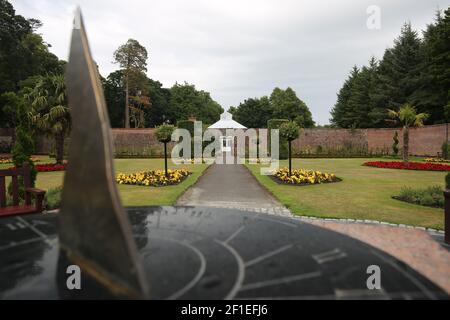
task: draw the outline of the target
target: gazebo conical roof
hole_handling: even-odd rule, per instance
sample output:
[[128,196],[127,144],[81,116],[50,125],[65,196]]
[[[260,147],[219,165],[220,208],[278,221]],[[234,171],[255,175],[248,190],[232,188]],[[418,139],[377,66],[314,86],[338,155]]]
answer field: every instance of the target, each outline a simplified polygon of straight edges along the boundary
[[226,111],[220,116],[220,120],[209,127],[209,129],[247,129],[247,128],[239,123],[232,119],[232,114]]

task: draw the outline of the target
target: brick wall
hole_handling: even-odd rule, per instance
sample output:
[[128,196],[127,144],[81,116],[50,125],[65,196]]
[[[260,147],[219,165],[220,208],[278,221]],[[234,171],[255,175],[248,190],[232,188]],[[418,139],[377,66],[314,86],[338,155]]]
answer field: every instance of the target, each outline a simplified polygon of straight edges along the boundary
[[[370,152],[374,154],[384,154],[392,152],[393,137],[396,130],[398,132],[400,141],[399,145],[400,151],[402,146],[402,129],[399,128],[395,129],[386,128],[380,129],[335,129],[316,128],[314,129],[303,129],[300,136],[293,144],[294,151],[298,154],[303,153],[315,154],[319,148],[325,153],[329,150],[351,150],[354,152]],[[157,157],[163,154],[163,145],[157,141],[154,133],[155,129],[112,129],[113,140],[116,154],[144,154]],[[446,124],[442,124],[410,129],[410,152],[412,155],[429,156],[436,156],[441,151],[441,147],[446,138]],[[53,145],[53,141],[45,137],[38,137],[36,145],[38,154],[48,154],[52,149]],[[12,130],[5,130],[0,128],[0,140],[9,139]]]

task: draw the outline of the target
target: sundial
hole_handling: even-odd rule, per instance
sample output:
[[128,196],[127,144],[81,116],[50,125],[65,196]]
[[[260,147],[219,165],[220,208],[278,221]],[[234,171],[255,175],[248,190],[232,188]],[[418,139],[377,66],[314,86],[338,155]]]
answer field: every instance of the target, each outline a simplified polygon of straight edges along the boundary
[[[441,289],[403,263],[383,252],[355,239],[294,219],[229,209],[198,207],[140,207],[122,208],[114,180],[110,129],[105,104],[96,68],[91,56],[81,14],[78,10],[74,22],[70,58],[66,77],[72,118],[72,128],[68,170],[65,176],[61,213],[0,218],[0,299],[210,299],[439,299],[448,297]],[[382,272],[381,288],[372,290],[367,287],[368,271],[369,266],[377,266]],[[67,287],[68,269],[71,265],[81,268],[81,290]]]
[[[436,299],[448,297],[444,292],[421,275],[387,254],[359,241],[337,233],[296,220],[228,209],[193,207],[137,207],[127,209],[132,226],[134,239],[142,262],[152,299]],[[64,263],[58,262],[59,248],[56,222],[57,215],[36,215],[25,217],[14,217],[0,220],[0,258],[2,262],[0,269],[0,299],[51,299],[78,298],[102,298],[101,294],[95,290],[70,293],[66,288]],[[382,271],[382,290],[367,290],[367,267],[371,265],[378,265]]]

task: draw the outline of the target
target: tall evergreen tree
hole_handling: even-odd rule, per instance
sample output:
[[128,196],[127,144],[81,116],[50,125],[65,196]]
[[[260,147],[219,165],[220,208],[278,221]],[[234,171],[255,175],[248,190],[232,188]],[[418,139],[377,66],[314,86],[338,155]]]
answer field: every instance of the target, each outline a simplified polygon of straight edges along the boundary
[[330,121],[333,125],[344,128],[348,128],[352,127],[353,122],[352,111],[349,105],[349,101],[352,95],[353,88],[355,84],[357,78],[360,72],[357,66],[354,66],[348,78],[344,83],[337,96],[337,101],[334,107],[331,112],[331,117]]
[[367,68],[365,65],[358,74],[354,81],[351,91],[351,95],[348,101],[348,109],[350,112],[346,119],[350,119],[351,127],[356,128],[365,128],[374,126],[374,122],[373,119],[378,115],[372,112],[374,109],[373,92],[376,86],[377,74],[377,69],[378,67],[376,59],[372,57]]
[[389,107],[398,109],[402,105],[409,102],[412,95],[417,87],[418,75],[422,66],[421,42],[416,31],[413,30],[410,23],[405,23],[402,28],[400,36],[394,41],[394,46],[386,50],[379,67],[379,82],[376,90],[373,96],[376,107],[385,108]]
[[450,86],[450,6],[442,16],[441,12],[437,12],[435,22],[427,26],[427,28],[424,33],[424,38],[422,48],[423,59],[421,72],[417,87],[411,99],[414,105],[416,105],[419,111],[430,114],[430,122],[435,123],[441,123],[450,120],[445,118],[445,107],[447,104],[447,97]]

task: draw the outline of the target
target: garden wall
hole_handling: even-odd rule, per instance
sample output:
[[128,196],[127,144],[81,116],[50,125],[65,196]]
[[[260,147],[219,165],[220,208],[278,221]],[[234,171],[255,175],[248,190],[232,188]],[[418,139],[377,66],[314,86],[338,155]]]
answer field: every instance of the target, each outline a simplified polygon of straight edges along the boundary
[[[401,128],[363,129],[334,129],[315,128],[311,129],[304,129],[299,138],[293,144],[296,155],[321,154],[325,154],[329,153],[333,154],[374,155],[381,155],[392,154],[393,137],[396,131],[399,133],[399,149],[402,150],[402,139],[403,131]],[[441,152],[441,147],[447,136],[448,123],[440,125],[433,125],[410,129],[410,154],[421,156],[435,156]]]
[[[402,132],[400,128],[392,129],[388,128],[378,129],[340,129],[314,128],[302,130],[300,137],[293,142],[294,153],[298,156],[332,155],[349,156],[383,155],[392,153],[393,137],[396,130],[399,134],[399,145],[400,151],[402,146]],[[142,156],[159,157],[163,155],[163,146],[155,138],[154,129],[112,129],[115,152],[116,156],[123,157]],[[410,154],[421,156],[435,156],[441,151],[441,147],[447,136],[447,124],[442,124],[410,129]],[[53,147],[53,141],[45,137],[38,137],[36,141],[36,148],[38,153],[47,154],[51,152]],[[0,141],[11,141],[12,129],[0,129]]]

